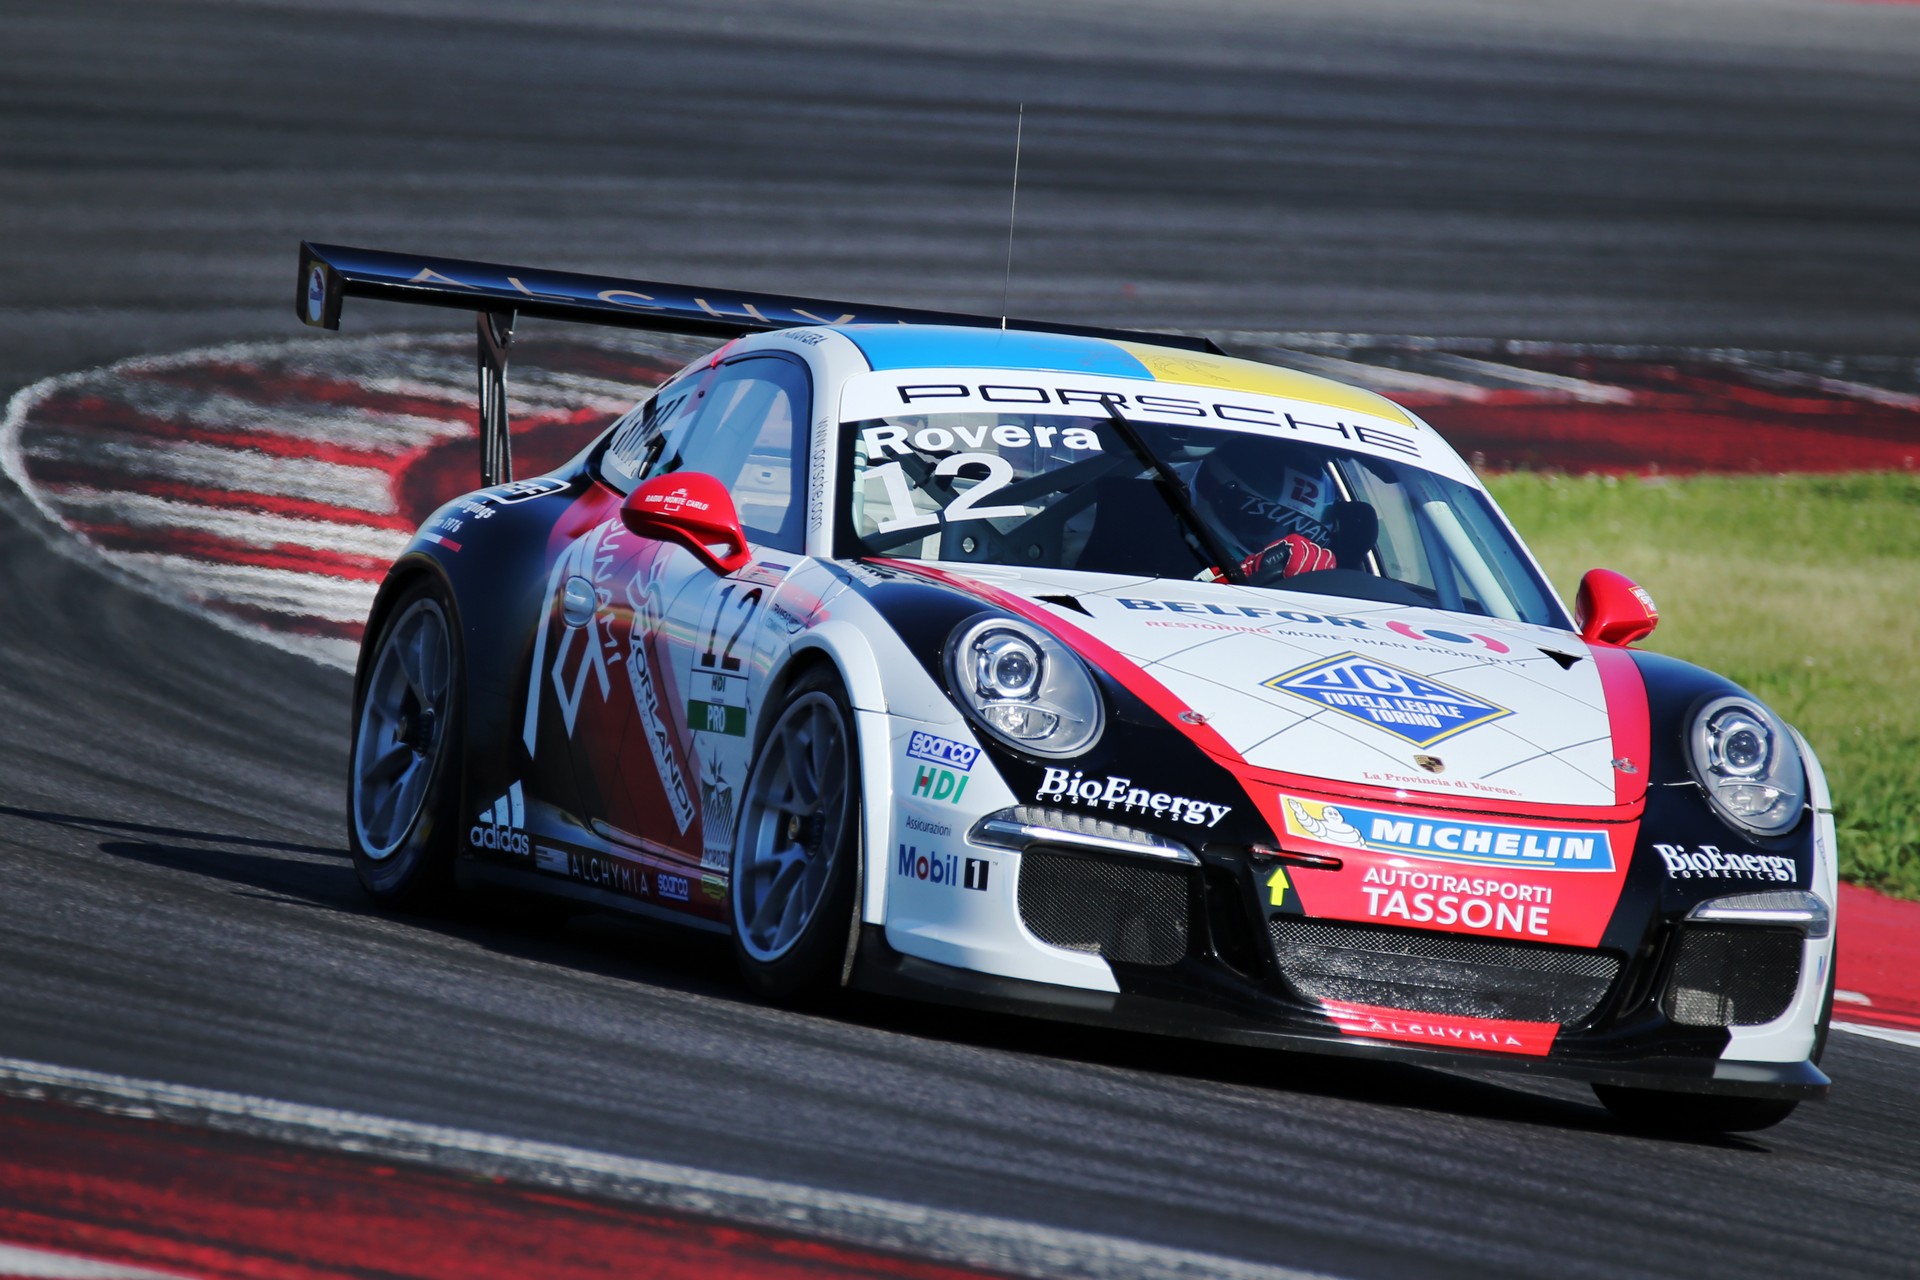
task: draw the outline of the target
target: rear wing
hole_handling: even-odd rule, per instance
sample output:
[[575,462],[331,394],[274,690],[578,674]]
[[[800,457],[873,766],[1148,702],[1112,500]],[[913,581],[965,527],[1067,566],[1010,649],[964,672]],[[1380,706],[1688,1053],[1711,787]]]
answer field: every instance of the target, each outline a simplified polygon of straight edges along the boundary
[[938,324],[1044,332],[1147,343],[1218,354],[1211,340],[1195,336],[1071,325],[672,284],[302,242],[295,312],[310,326],[337,330],[344,301],[349,296],[477,312],[482,483],[489,487],[512,479],[506,408],[505,373],[515,317],[520,315],[607,326],[723,338],[807,325],[886,324]]

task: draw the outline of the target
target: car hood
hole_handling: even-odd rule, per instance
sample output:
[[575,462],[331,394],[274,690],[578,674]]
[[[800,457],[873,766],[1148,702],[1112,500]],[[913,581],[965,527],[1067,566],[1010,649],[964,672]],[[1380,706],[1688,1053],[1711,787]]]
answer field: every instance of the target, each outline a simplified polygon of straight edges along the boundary
[[[1100,643],[1080,646],[1097,666],[1121,659],[1139,667],[1206,723],[1247,766],[1343,783],[1512,804],[1612,807],[1644,796],[1646,760],[1617,771],[1612,717],[1594,653],[1577,635],[1563,630],[1469,615],[1285,590],[1056,571],[955,564],[943,569],[1018,596],[1057,619],[1068,639],[1076,629]],[[1614,715],[1644,716],[1644,693],[1640,708],[1614,707]]]

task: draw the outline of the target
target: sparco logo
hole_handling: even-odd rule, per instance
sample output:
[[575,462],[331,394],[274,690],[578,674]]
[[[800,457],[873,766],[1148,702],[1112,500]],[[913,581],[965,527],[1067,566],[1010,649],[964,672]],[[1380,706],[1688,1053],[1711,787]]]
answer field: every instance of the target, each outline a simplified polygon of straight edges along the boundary
[[515,781],[507,792],[482,811],[469,832],[469,842],[473,847],[501,851],[525,856],[530,855],[531,849],[525,830],[524,800],[521,782]]
[[1212,827],[1231,810],[1231,806],[1198,801],[1134,786],[1131,778],[1108,775],[1104,780],[1084,777],[1081,771],[1048,766],[1035,797],[1040,800],[1054,800],[1112,811],[1147,813],[1173,821]]
[[1657,843],[1653,847],[1660,855],[1670,876],[1681,879],[1707,878],[1765,880],[1790,883],[1797,879],[1797,869],[1793,859],[1782,856],[1722,852],[1717,846],[1703,845],[1697,850],[1689,850],[1677,845]]

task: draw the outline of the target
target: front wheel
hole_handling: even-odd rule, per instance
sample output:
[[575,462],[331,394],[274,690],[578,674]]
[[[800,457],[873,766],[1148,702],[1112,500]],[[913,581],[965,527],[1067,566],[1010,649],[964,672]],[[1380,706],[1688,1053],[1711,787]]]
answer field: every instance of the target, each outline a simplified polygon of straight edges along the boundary
[[853,938],[860,820],[858,753],[844,691],[835,674],[823,669],[800,678],[766,738],[748,776],[734,844],[731,873],[731,913],[736,955],[747,982],[767,998],[790,1002],[821,994],[837,983]]
[[461,708],[460,647],[448,594],[438,581],[427,577],[402,592],[381,621],[356,699],[348,794],[348,827],[353,865],[366,892],[377,900],[403,906],[423,906],[443,899],[450,891],[458,821],[457,738]]
[[1787,1119],[1797,1107],[1798,1101],[1691,1094],[1594,1084],[1594,1093],[1616,1119],[1631,1128],[1664,1133],[1687,1134],[1749,1132],[1768,1128]]

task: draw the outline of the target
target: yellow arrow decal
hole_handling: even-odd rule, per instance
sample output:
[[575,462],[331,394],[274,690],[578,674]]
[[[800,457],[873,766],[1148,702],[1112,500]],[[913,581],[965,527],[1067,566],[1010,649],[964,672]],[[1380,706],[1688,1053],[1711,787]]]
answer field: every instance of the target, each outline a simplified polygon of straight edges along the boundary
[[1283,866],[1276,868],[1266,882],[1270,890],[1270,904],[1276,907],[1283,906],[1289,883]]

